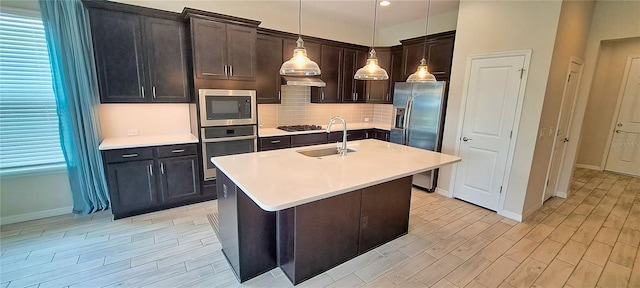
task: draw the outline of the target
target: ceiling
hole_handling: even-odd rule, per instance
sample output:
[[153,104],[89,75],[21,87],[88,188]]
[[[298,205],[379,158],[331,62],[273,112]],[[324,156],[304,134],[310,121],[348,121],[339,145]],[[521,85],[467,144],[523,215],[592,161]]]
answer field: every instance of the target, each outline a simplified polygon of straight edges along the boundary
[[[330,19],[340,20],[360,26],[369,26],[373,24],[374,6],[374,1],[378,2],[381,0],[302,0],[302,6],[303,14],[311,13],[325,15]],[[377,18],[377,24],[379,28],[392,26],[426,18],[428,0],[389,0],[391,5],[384,7],[378,5]],[[431,1],[430,16],[433,16],[458,10],[459,0],[435,0]],[[298,1],[286,1],[286,5],[298,6]]]

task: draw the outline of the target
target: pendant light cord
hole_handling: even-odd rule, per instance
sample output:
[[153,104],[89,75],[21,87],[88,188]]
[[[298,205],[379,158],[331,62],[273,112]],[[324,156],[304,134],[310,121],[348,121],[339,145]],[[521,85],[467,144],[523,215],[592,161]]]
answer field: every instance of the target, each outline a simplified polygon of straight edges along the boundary
[[422,58],[425,59],[426,53],[426,49],[428,30],[429,17],[430,9],[430,4],[431,0],[429,0],[428,3],[427,13],[426,18],[425,33],[423,47],[423,53]]
[[375,0],[374,3],[374,13],[373,30],[372,44],[371,49],[372,47],[372,50],[375,45],[376,28],[377,12],[378,0]]
[[299,23],[298,28],[299,28],[298,31],[299,32],[298,35],[300,39],[301,35],[301,4],[302,0],[299,0],[299,6],[298,25]]

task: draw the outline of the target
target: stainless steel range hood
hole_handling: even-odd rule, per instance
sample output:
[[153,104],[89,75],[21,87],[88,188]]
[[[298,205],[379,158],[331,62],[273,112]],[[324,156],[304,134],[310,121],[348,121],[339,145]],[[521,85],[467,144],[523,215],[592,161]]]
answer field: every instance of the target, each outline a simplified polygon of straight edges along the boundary
[[302,77],[294,76],[282,76],[283,81],[282,82],[283,85],[292,86],[318,87],[325,87],[326,83],[319,78],[317,77],[310,77],[300,76]]

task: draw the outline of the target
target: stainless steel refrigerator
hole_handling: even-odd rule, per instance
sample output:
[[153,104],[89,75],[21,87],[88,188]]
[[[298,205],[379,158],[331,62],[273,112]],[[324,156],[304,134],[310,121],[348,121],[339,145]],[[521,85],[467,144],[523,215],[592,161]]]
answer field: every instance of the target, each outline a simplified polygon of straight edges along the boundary
[[[442,133],[444,116],[445,92],[446,82],[442,81],[422,83],[415,83],[397,82],[395,85],[393,106],[394,116],[394,123],[390,133],[390,140],[391,142],[424,149],[439,152],[442,139]],[[426,190],[431,192],[435,190],[437,178],[437,169],[414,175],[413,180],[413,184]]]

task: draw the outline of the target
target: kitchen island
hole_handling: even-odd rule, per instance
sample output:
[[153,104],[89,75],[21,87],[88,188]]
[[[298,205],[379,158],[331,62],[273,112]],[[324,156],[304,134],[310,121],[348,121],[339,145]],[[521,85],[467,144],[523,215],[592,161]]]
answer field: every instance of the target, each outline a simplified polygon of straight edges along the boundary
[[355,150],[343,157],[336,155],[317,157],[309,157],[298,152],[336,147],[330,144],[210,158],[218,170],[218,205],[220,225],[220,240],[224,253],[240,281],[245,281],[279,266],[293,283],[297,284],[380,245],[407,233],[410,203],[412,175],[461,161],[458,157],[386,142],[371,139],[349,142],[348,148]]

